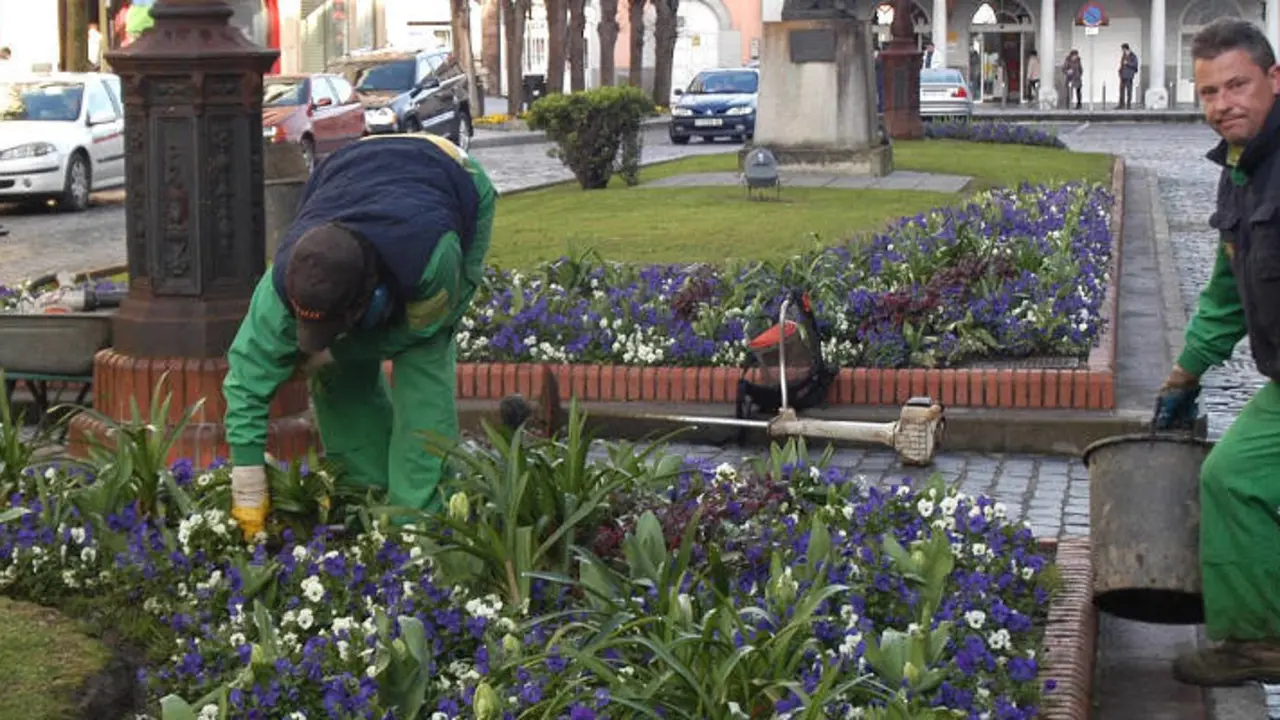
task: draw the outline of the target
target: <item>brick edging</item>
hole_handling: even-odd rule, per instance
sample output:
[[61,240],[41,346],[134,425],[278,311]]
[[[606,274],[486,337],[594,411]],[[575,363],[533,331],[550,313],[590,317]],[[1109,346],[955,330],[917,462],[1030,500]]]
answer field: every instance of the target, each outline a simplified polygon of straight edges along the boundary
[[1097,612],[1093,605],[1093,576],[1090,542],[1088,538],[1069,538],[1059,541],[1050,540],[1041,544],[1046,549],[1056,549],[1056,562],[1062,582],[1059,593],[1049,606],[1039,682],[1053,680],[1057,686],[1051,691],[1045,692],[1040,715],[1048,720],[1088,720],[1091,716],[1092,691],[1096,654],[1097,632]]
[[[1115,377],[1123,223],[1125,160],[1115,156],[1111,176],[1111,218],[1112,254],[1109,266],[1110,279],[1100,312],[1106,323],[1096,347],[1089,354],[1086,369],[922,369],[841,368],[833,383],[826,402],[836,405],[900,405],[913,396],[926,395],[946,406],[977,408],[1115,410]],[[543,372],[549,367],[558,381],[562,402],[574,397],[582,401],[623,402],[734,402],[742,372],[740,367],[650,367],[609,365],[482,362],[457,365],[457,398],[491,400],[516,392],[535,398],[541,394]]]

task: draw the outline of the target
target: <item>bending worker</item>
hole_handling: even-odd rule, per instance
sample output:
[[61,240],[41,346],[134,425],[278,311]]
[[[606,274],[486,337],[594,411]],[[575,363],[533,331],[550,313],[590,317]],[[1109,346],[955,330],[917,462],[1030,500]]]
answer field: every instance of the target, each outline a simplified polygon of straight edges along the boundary
[[[1173,674],[1184,683],[1222,687],[1247,682],[1280,682],[1280,201],[1280,102],[1280,72],[1273,49],[1264,34],[1250,22],[1218,21],[1196,34],[1191,47],[1196,85],[1207,121],[1223,139],[1207,156],[1222,167],[1217,205],[1209,224],[1221,233],[1214,267],[1185,335],[1185,345],[1159,395],[1154,423],[1157,429],[1189,428],[1195,421],[1200,376],[1210,367],[1225,362],[1247,334],[1258,371],[1271,379],[1246,405],[1209,454],[1201,470],[1200,559],[1207,635],[1221,644],[1177,658]],[[1151,491],[1161,492],[1157,481]]]
[[[225,424],[232,465],[233,515],[249,539],[261,532],[270,507],[264,467],[269,405],[276,391],[300,367],[304,368],[325,454],[342,468],[344,478],[360,485],[387,488],[390,504],[421,509],[439,506],[437,492],[444,461],[426,450],[428,438],[454,440],[458,433],[455,403],[455,326],[482,282],[497,193],[481,166],[444,138],[426,135],[372,136],[342,148],[317,167],[304,191],[297,218],[281,240],[272,269],[258,283],[246,317],[228,353],[229,370],[223,387],[227,405]],[[381,366],[388,358],[394,364],[390,392]]]

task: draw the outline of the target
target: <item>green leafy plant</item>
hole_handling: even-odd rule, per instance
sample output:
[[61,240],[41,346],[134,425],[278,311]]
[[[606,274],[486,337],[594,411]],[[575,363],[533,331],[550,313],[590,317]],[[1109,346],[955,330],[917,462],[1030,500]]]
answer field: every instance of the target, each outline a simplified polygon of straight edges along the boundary
[[549,152],[571,170],[583,189],[601,189],[607,187],[614,173],[618,172],[630,186],[638,183],[642,119],[655,110],[651,99],[639,88],[608,86],[576,93],[548,95],[534,103],[529,113],[528,124],[531,129],[544,131],[557,146]]
[[25,414],[20,413],[15,417],[10,403],[9,386],[4,370],[0,368],[0,498],[6,498],[23,486],[23,475],[51,446],[51,436],[48,428],[42,427],[33,431],[25,427]]
[[[564,573],[571,565],[579,528],[596,526],[611,494],[644,478],[637,473],[653,473],[647,466],[631,466],[625,469],[588,459],[593,438],[586,430],[586,416],[575,401],[570,407],[564,440],[534,438],[521,429],[512,432],[484,424],[491,451],[450,447],[431,441],[432,447],[457,464],[462,470],[449,501],[449,513],[425,516],[421,532],[439,547],[437,558],[444,573],[460,582],[466,579],[486,584],[513,605],[518,606],[530,595],[530,571],[554,569]],[[678,468],[667,467],[673,477]]]
[[104,429],[103,437],[91,436],[88,462],[95,470],[96,482],[83,490],[77,499],[82,511],[101,518],[133,502],[138,502],[139,511],[145,514],[167,515],[164,503],[171,478],[170,463],[183,433],[204,406],[203,398],[181,412],[171,421],[172,393],[165,391],[168,375],[167,371],[157,381],[151,393],[151,404],[145,417],[141,412],[135,398],[130,398],[131,420],[120,422],[95,409],[81,408],[74,411],[87,415]]

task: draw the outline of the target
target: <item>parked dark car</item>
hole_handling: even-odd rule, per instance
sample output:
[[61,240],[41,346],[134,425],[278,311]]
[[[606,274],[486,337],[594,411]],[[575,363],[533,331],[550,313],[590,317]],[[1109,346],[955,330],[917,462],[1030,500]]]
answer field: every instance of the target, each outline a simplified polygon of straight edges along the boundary
[[671,109],[672,116],[669,131],[671,142],[685,145],[695,136],[709,141],[726,136],[737,142],[752,138],[754,134],[759,83],[759,70],[754,68],[704,70],[698,74],[685,90],[676,90],[677,100]]
[[273,143],[295,142],[300,144],[309,169],[340,148],[361,138],[365,130],[364,110],[349,82],[340,76],[322,74],[265,76],[263,82],[263,130],[265,141]]
[[468,147],[473,131],[467,76],[450,52],[442,50],[413,52],[380,50],[350,55],[334,62],[328,68],[329,72],[340,74],[351,82],[365,110],[366,133],[373,134],[424,131],[444,136],[463,148]]

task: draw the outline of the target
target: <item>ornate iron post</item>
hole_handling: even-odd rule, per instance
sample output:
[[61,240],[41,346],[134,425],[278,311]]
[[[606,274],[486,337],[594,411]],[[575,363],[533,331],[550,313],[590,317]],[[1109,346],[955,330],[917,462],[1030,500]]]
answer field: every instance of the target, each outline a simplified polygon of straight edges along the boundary
[[107,58],[122,80],[126,113],[127,251],[131,290],[117,317],[113,334],[116,351],[135,357],[220,357],[225,353],[239,325],[256,281],[264,271],[262,77],[278,56],[278,51],[259,48],[228,22],[234,11],[221,0],[159,0],[151,11],[156,25],[127,47],[108,53]]
[[[224,356],[239,327],[256,284],[265,272],[262,83],[279,52],[258,47],[228,21],[234,12],[223,0],[159,0],[151,10],[155,24],[127,47],[107,52],[106,59],[122,79],[125,113],[127,263],[130,276],[130,290],[113,323],[113,346],[95,357],[94,407],[115,420],[130,420],[130,399],[148,408],[155,383],[166,374],[174,417],[201,399],[205,404],[174,453],[209,463],[221,449],[224,403],[220,387],[227,368]],[[308,409],[305,386],[295,379],[278,392],[272,416],[293,420],[273,423],[274,451],[287,457],[310,440],[309,428],[297,415]],[[105,431],[83,415],[73,425],[73,447],[83,451],[87,437]]]
[[892,38],[888,47],[881,52],[884,76],[884,121],[887,134],[894,139],[918,139],[923,137],[923,126],[920,114],[919,94],[922,53],[917,46],[911,13],[912,0],[894,0],[894,17],[891,27]]

